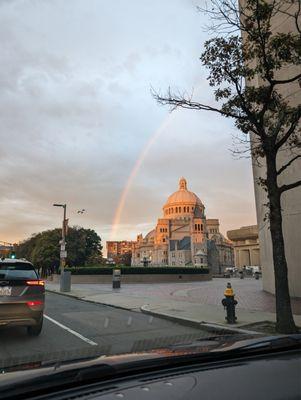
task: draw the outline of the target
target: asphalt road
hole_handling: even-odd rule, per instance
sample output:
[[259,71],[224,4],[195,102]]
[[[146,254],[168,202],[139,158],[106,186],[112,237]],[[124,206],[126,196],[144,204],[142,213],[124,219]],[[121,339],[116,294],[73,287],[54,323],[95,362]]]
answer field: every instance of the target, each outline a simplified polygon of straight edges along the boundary
[[153,317],[137,312],[123,310],[99,304],[91,303],[52,293],[47,293],[43,330],[39,337],[31,337],[27,335],[25,328],[0,328],[0,366],[6,366],[38,361],[61,360],[80,358],[94,354],[117,354],[144,350],[159,347],[165,344],[186,342],[194,338],[208,336],[208,333],[198,329],[184,326],[165,320]]

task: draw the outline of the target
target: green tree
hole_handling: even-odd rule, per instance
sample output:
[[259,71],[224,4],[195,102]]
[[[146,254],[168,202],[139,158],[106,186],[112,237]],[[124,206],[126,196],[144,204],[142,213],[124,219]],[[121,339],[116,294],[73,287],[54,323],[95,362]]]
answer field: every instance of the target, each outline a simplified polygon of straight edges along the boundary
[[[27,259],[34,263],[38,267],[42,267],[46,268],[59,266],[60,256],[59,242],[61,239],[61,229],[52,229],[36,234],[21,243],[16,249],[17,257]],[[98,264],[102,262],[102,250],[101,239],[94,230],[75,226],[68,229],[68,234],[66,239],[67,243],[66,248],[68,253],[67,260],[67,264],[70,266],[81,266],[90,265],[93,263]]]
[[[242,141],[248,144],[248,149],[239,149],[239,153],[251,150],[253,160],[263,165],[262,174],[257,183],[267,192],[267,219],[271,233],[274,269],[277,319],[276,328],[280,333],[289,333],[297,331],[293,318],[289,293],[287,268],[282,225],[282,211],[281,200],[285,193],[301,185],[301,180],[290,182],[284,181],[285,172],[301,157],[300,150],[301,146],[300,131],[301,104],[294,105],[284,93],[292,93],[292,85],[300,90],[301,75],[300,71],[301,57],[301,43],[300,0],[241,0],[239,4],[232,0],[212,0],[206,11],[212,19],[211,31],[216,35],[205,43],[205,49],[201,56],[201,62],[209,71],[209,85],[214,88],[215,105],[203,104],[184,94],[173,94],[170,89],[166,96],[154,92],[154,96],[159,103],[169,105],[174,109],[178,107],[214,112],[234,120],[236,126],[243,134]],[[291,32],[278,32],[278,25],[274,28],[275,18],[282,16],[291,27]],[[288,154],[287,160],[281,164],[279,154],[284,151]],[[286,75],[283,79],[279,73],[286,70]]]

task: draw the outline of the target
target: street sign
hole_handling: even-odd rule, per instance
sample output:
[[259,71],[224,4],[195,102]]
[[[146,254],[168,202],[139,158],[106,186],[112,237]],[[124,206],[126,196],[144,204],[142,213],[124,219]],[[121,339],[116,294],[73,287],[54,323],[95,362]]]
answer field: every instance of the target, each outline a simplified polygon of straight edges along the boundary
[[68,251],[64,250],[60,252],[60,258],[67,258],[67,252]]
[[63,251],[65,251],[65,244],[61,244],[60,250]]

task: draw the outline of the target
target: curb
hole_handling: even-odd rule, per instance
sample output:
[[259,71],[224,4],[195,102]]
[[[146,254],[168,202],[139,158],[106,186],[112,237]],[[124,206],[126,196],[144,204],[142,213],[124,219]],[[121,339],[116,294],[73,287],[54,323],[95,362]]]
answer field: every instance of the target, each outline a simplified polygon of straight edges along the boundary
[[141,312],[136,309],[132,309],[121,306],[104,303],[97,301],[92,300],[84,298],[78,296],[73,294],[69,294],[65,292],[60,292],[50,289],[46,289],[46,291],[63,296],[70,297],[78,300],[87,302],[93,304],[99,304],[105,306],[123,310],[127,311],[140,313]]
[[196,328],[200,329],[200,328],[212,333],[217,331],[221,332],[225,334],[238,334],[236,333],[245,334],[255,334],[259,335],[262,333],[255,331],[247,330],[233,327],[229,328],[225,326],[213,323],[209,323],[204,321],[199,322],[190,320],[185,318],[181,317],[172,316],[168,314],[155,312],[147,309],[148,305],[145,305],[140,308],[141,312],[158,318],[162,318],[182,325]]

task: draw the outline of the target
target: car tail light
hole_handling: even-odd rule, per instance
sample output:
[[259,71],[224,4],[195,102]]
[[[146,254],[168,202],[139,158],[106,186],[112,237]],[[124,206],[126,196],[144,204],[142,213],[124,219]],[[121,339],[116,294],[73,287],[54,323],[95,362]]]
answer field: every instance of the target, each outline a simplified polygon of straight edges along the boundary
[[26,281],[26,284],[30,286],[45,286],[45,282],[42,280],[28,280],[30,281]]
[[28,307],[31,307],[43,305],[43,302],[41,301],[28,301],[27,304]]

